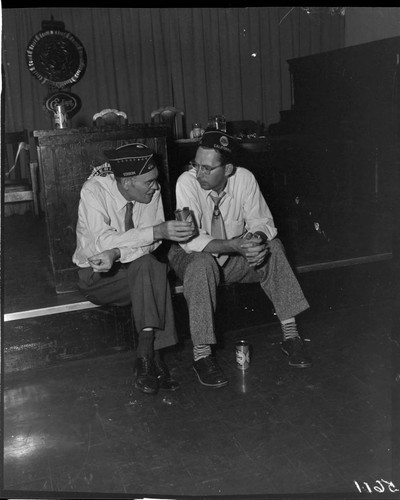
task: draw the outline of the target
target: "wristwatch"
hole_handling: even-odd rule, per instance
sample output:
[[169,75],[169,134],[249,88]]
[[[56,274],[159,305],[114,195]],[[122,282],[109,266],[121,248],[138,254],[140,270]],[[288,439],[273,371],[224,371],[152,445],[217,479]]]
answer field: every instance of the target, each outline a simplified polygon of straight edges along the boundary
[[264,243],[269,240],[268,239],[266,235],[264,235],[266,234],[260,231],[257,231],[253,234],[255,235],[262,239],[262,240]]

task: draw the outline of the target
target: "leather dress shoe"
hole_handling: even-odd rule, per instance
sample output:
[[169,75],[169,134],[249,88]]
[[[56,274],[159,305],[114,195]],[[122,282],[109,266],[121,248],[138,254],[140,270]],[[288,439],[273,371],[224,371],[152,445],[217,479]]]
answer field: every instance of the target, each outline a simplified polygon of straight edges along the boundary
[[134,385],[137,389],[146,394],[156,394],[158,390],[158,383],[154,359],[147,357],[139,357],[136,361],[136,377]]
[[201,384],[207,386],[217,388],[225,386],[229,382],[219,366],[214,356],[210,355],[193,362],[193,368],[198,377]]
[[155,369],[159,388],[165,390],[173,391],[178,390],[180,386],[179,382],[178,382],[171,377],[169,370],[166,364],[163,360],[155,360]]
[[307,353],[300,337],[294,337],[296,338],[287,339],[281,343],[281,349],[284,354],[288,357],[288,365],[299,368],[306,368],[312,366],[312,361],[310,357]]

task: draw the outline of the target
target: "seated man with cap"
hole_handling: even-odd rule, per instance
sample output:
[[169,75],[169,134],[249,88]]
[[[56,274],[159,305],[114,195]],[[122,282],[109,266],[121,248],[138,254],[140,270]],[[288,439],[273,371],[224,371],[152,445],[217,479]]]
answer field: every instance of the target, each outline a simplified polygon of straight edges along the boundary
[[201,384],[212,387],[221,387],[229,383],[212,352],[212,345],[216,343],[214,324],[214,314],[216,307],[216,288],[219,283],[243,283],[258,282],[273,305],[282,327],[283,339],[281,346],[290,366],[301,368],[312,366],[311,360],[306,352],[298,331],[295,316],[310,307],[285,255],[284,247],[278,238],[273,218],[254,176],[249,170],[235,165],[235,158],[239,145],[234,138],[221,131],[207,130],[202,137],[190,168],[179,176],[176,186],[176,208],[189,207],[198,227],[198,233],[186,242],[171,245],[169,259],[172,267],[183,283],[183,292],[188,305],[190,326],[194,358],[193,368]]
[[172,377],[160,354],[160,349],[176,344],[177,340],[169,284],[167,277],[168,264],[158,259],[157,253],[163,240],[184,241],[194,234],[193,224],[176,220],[165,221],[156,163],[151,149],[139,142],[125,145],[113,150],[103,151],[109,162],[94,170],[81,189],[76,231],[77,245],[72,261],[80,267],[78,287],[83,295],[94,304],[123,306],[131,304],[134,325],[138,336],[135,387],[146,394],[154,394],[160,389],[176,390],[179,385]]

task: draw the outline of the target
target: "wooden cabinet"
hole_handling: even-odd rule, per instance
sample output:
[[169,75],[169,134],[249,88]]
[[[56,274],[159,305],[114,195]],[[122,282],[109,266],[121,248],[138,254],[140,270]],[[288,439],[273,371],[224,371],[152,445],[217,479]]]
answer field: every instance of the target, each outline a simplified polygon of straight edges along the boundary
[[[268,136],[271,143],[270,163],[272,170],[283,174],[280,184],[289,197],[287,203],[284,198],[274,198],[278,205],[273,208],[282,226],[289,229],[289,242],[298,242],[303,232],[290,229],[299,227],[297,220],[311,212],[324,220],[331,241],[326,247],[335,261],[349,262],[355,254],[372,259],[391,251],[391,241],[394,229],[393,213],[398,210],[400,196],[399,181],[400,152],[399,101],[400,81],[398,77],[400,52],[400,36],[288,60],[291,79],[293,100],[291,110],[281,111],[281,121],[268,127]],[[297,194],[303,202],[303,210],[299,217],[292,217],[286,206],[293,207],[293,199]],[[317,246],[316,261],[325,250]],[[307,239],[303,246],[308,252],[309,244]],[[285,224],[292,218],[297,224]]]
[[399,113],[399,82],[398,73],[400,53],[400,36],[385,39],[294,59],[288,60],[293,92],[293,102],[292,111],[296,116],[296,121],[301,128],[319,136],[342,138],[351,138],[360,142],[366,142],[377,144],[381,142],[393,143],[399,139],[400,130],[398,125]]
[[[351,201],[376,202],[387,204],[395,202],[397,195],[395,187],[398,183],[400,129],[399,124],[399,102],[400,82],[399,78],[400,50],[400,36],[385,39],[309,56],[288,60],[292,84],[293,94],[292,110],[286,113],[284,122],[290,122],[291,128],[297,132],[315,137],[315,142],[324,142],[330,158],[329,162],[338,174],[337,178],[348,179],[352,186],[346,188]],[[329,189],[336,189],[335,184],[326,183]],[[320,167],[324,170],[326,162],[322,162]]]
[[42,190],[44,195],[44,207],[49,243],[51,264],[54,273],[55,287],[57,294],[76,290],[77,268],[71,261],[76,245],[76,225],[81,186],[90,174],[93,168],[106,162],[103,151],[132,142],[144,143],[155,151],[160,173],[160,179],[166,216],[171,212],[169,173],[168,166],[166,140],[167,131],[164,125],[135,124],[117,128],[88,128],[53,130],[39,130],[33,132],[37,148]]

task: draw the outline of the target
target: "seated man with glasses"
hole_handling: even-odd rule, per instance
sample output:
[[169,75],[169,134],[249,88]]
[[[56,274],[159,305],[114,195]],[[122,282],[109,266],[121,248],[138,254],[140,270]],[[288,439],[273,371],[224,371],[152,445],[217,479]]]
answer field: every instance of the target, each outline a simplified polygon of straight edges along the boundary
[[209,130],[202,136],[194,160],[187,171],[181,174],[177,181],[176,190],[177,208],[190,207],[199,232],[187,241],[172,245],[169,252],[169,259],[172,267],[183,283],[183,292],[188,305],[190,328],[194,358],[193,368],[201,384],[212,387],[221,387],[227,384],[228,380],[220,367],[212,350],[212,345],[217,343],[214,326],[214,315],[216,308],[216,289],[219,283],[243,283],[258,282],[273,305],[281,324],[283,337],[281,348],[291,367],[306,368],[312,364],[297,330],[296,315],[310,307],[288,261],[282,244],[278,238],[272,215],[262,195],[255,177],[249,170],[235,165],[235,158],[239,145],[234,138],[221,131]]
[[151,149],[139,142],[103,152],[108,161],[100,167],[96,167],[81,189],[76,231],[77,245],[72,261],[80,267],[78,287],[83,295],[94,304],[123,306],[131,304],[134,325],[138,336],[135,387],[143,393],[154,394],[160,389],[175,390],[180,386],[171,376],[167,367],[160,354],[160,349],[173,345],[177,342],[169,283],[167,279],[168,264],[160,258],[159,252],[164,239],[182,242],[194,234],[194,229],[189,222],[165,221],[156,163]]

